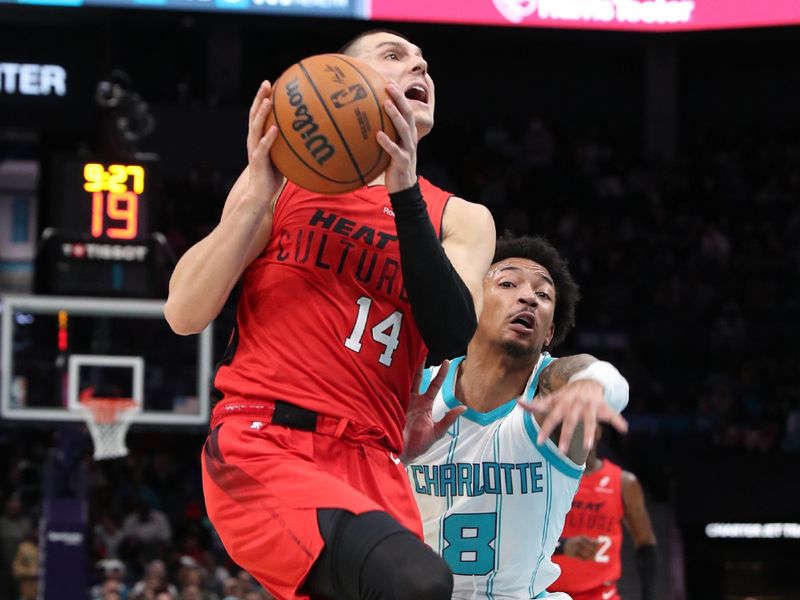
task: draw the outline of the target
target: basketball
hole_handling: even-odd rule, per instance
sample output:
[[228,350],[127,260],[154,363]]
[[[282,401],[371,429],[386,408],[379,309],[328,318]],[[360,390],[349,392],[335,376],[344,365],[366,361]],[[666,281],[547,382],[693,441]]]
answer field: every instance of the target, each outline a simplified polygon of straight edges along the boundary
[[376,134],[381,129],[393,140],[397,141],[397,134],[393,124],[383,108],[384,101],[389,97],[385,90],[386,80],[371,67],[359,59],[340,54],[324,54],[306,58],[291,66],[275,81],[272,92],[273,108],[267,122],[267,129],[274,123],[278,128],[279,134],[271,149],[270,155],[273,162],[283,175],[296,184],[311,191],[330,194],[347,192],[367,184],[387,168],[390,157],[377,143]]

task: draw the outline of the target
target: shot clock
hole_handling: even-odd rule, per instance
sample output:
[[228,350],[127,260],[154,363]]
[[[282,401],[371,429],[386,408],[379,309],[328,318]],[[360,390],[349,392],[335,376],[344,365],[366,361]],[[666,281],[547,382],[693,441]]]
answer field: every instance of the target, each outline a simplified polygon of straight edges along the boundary
[[90,231],[93,238],[98,239],[105,237],[112,239],[127,240],[136,239],[139,233],[139,210],[140,198],[145,192],[146,171],[144,166],[136,164],[112,164],[106,169],[102,163],[84,163],[83,172],[85,182],[83,188],[92,194]]
[[163,266],[153,227],[153,215],[157,213],[158,180],[156,159],[138,160],[115,160],[104,157],[79,158],[59,156],[52,161],[46,171],[44,206],[40,212],[45,218],[42,255],[37,262],[36,288],[39,293],[95,296],[158,297],[163,295]]
[[126,241],[147,240],[150,236],[150,216],[151,202],[150,185],[155,167],[151,162],[104,162],[89,160],[66,160],[60,165],[60,183],[54,191],[56,228],[87,241]]

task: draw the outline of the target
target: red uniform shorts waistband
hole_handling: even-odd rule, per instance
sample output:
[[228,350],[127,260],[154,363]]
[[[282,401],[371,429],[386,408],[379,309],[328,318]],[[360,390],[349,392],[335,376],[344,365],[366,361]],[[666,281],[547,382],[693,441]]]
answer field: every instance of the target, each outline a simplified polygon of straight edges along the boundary
[[241,400],[229,400],[218,404],[214,407],[210,425],[212,429],[229,417],[236,416],[256,416],[266,424],[280,425],[295,429],[307,431],[372,445],[397,453],[400,451],[392,448],[388,445],[386,431],[378,426],[368,426],[357,423],[345,417],[336,417],[315,412],[281,400],[265,400],[261,401]]

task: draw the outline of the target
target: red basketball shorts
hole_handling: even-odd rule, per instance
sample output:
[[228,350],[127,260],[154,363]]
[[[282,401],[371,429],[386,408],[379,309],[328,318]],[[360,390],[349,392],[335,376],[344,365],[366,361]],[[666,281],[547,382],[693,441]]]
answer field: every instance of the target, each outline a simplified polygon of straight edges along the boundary
[[270,419],[249,413],[245,414],[228,414],[216,421],[203,451],[203,486],[208,514],[231,558],[280,600],[307,599],[299,590],[324,546],[317,524],[317,509],[326,508],[342,509],[358,514],[373,511],[385,511],[422,540],[421,520],[403,466],[398,459],[378,443],[348,435],[347,427],[337,437],[328,433],[303,431],[269,423]]
[[621,600],[615,583],[609,583],[584,592],[569,592],[569,593],[573,600]]

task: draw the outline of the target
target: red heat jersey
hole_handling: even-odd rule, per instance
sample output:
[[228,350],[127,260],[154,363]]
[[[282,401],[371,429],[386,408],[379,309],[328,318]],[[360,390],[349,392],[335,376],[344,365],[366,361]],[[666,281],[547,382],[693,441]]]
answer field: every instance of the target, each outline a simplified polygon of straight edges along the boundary
[[567,517],[561,538],[566,538],[579,535],[583,535],[599,539],[600,545],[593,560],[588,561],[557,554],[553,559],[561,568],[562,572],[560,578],[549,588],[553,590],[574,593],[591,590],[609,582],[617,581],[621,575],[622,522],[624,515],[621,467],[604,459],[600,468],[588,475],[583,476]]
[[[276,204],[271,238],[263,253],[244,271],[236,324],[229,347],[217,370],[214,383],[216,399],[283,400],[322,414],[346,418],[361,425],[384,429],[388,447],[400,452],[409,393],[416,372],[427,351],[412,315],[403,282],[394,216],[385,186],[366,186],[346,194],[326,195],[310,192],[288,181]],[[420,177],[419,182],[433,227],[440,238],[443,211],[451,194]]]

